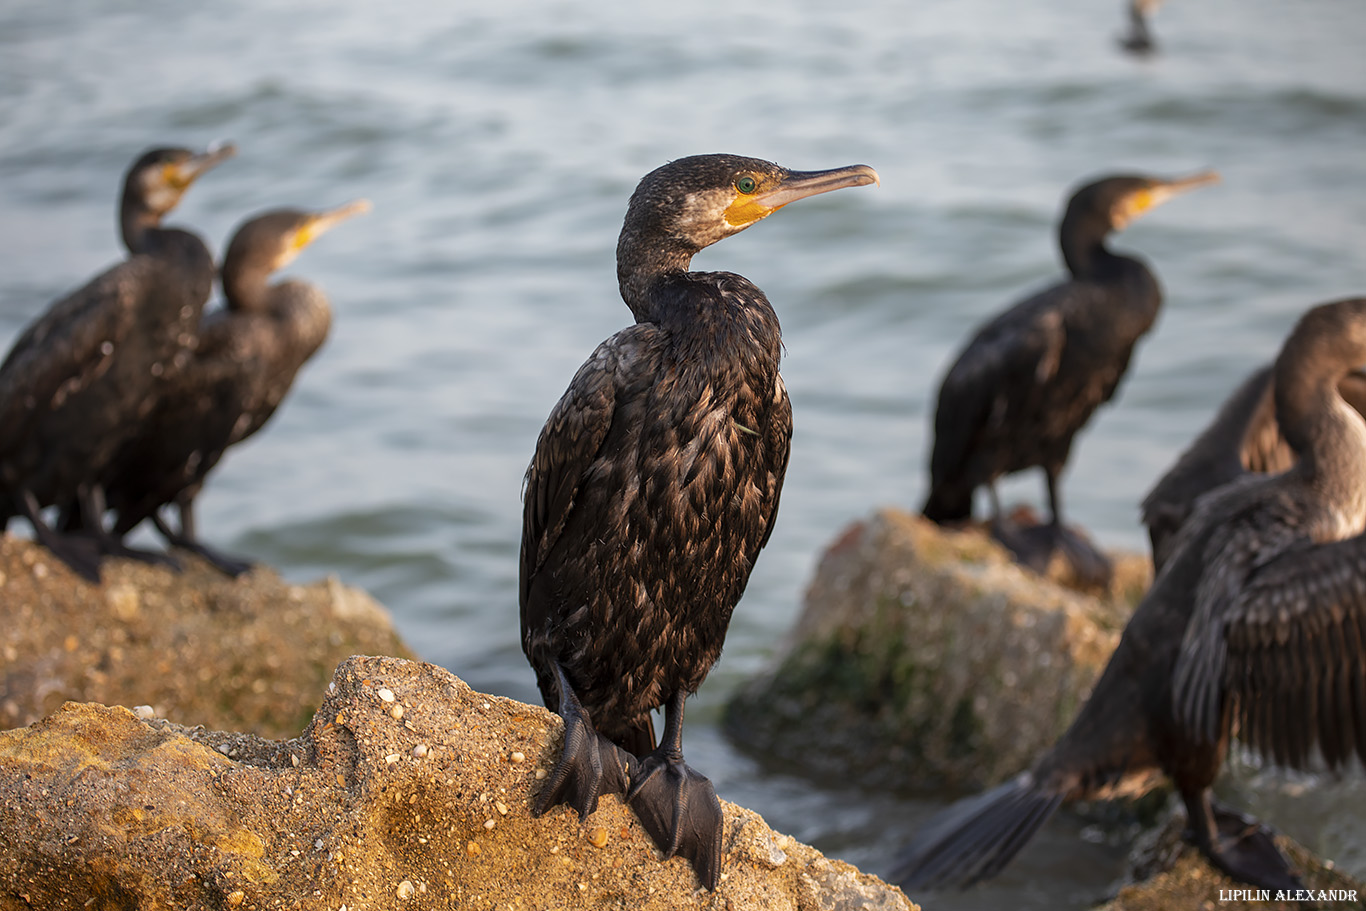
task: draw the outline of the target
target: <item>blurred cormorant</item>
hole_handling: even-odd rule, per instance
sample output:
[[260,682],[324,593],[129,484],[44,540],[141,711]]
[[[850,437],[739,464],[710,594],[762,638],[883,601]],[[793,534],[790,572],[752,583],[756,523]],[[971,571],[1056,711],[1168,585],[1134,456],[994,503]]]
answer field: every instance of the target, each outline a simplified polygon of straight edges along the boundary
[[[154,149],[139,157],[125,177],[120,213],[121,232],[131,257],[49,307],[18,338],[0,367],[0,528],[15,514],[22,514],[33,524],[37,539],[86,579],[97,581],[100,554],[131,554],[110,536],[101,534],[98,476],[139,421],[149,412],[162,386],[182,368],[193,350],[199,317],[214,280],[213,260],[203,242],[190,232],[160,227],[160,222],[197,178],[236,151],[230,144],[196,155],[185,149]],[[48,527],[39,513],[43,506],[78,501],[91,537],[60,535]]]
[[[1058,482],[1075,436],[1099,405],[1111,399],[1128,365],[1135,343],[1152,327],[1161,304],[1161,291],[1155,276],[1141,260],[1109,251],[1106,238],[1152,207],[1181,192],[1213,182],[1218,176],[1210,172],[1171,181],[1145,176],[1110,176],[1082,186],[1070,198],[1059,228],[1059,243],[1071,278],[1019,302],[983,325],[947,372],[940,388],[935,416],[930,490],[922,511],[926,517],[940,524],[971,519],[973,491],[985,484],[991,495],[994,529],[1024,562],[1041,569],[1057,546],[1063,546],[1075,561],[1100,562],[1100,575],[1109,576],[1108,561],[1063,528]],[[1050,515],[1041,549],[1004,524],[994,484],[999,476],[1039,466],[1046,476]]]
[[[321,288],[295,278],[269,285],[270,275],[290,263],[303,248],[340,221],[370,209],[363,199],[329,211],[273,210],[253,217],[237,228],[224,256],[221,272],[225,306],[205,315],[199,327],[199,343],[194,355],[174,381],[164,388],[154,408],[120,452],[103,479],[109,508],[117,514],[112,531],[121,537],[149,517],[171,544],[200,554],[226,573],[238,575],[250,567],[246,562],[219,554],[197,541],[192,504],[208,472],[216,465],[226,448],[251,436],[271,417],[290,388],[299,370],[323,343],[330,328],[331,310]],[[162,521],[157,509],[174,502],[180,511],[180,529],[174,532]]]
[[[1177,532],[1194,508],[1197,498],[1248,473],[1272,474],[1286,471],[1296,460],[1275,419],[1272,365],[1266,365],[1249,376],[1221,407],[1213,420],[1154,486],[1141,504],[1142,518],[1149,531],[1154,568],[1159,571],[1169,555]],[[1343,377],[1338,388],[1345,401],[1360,413],[1366,414],[1366,373],[1354,369]]]
[[[564,752],[535,803],[536,814],[566,802],[586,818],[601,794],[626,792],[629,804],[665,854],[687,856],[704,886],[714,889],[720,869],[722,815],[712,784],[683,762],[681,735],[685,697],[696,691],[719,656],[730,617],[773,525],[789,453],[792,411],[779,371],[781,343],[778,319],[763,293],[743,276],[725,272],[688,272],[692,255],[804,196],[877,182],[876,172],[862,165],[817,172],[793,172],[764,161],[727,155],[680,158],[645,175],[631,198],[617,248],[619,287],[637,322],[604,341],[577,373],[542,430],[526,478],[520,577],[522,643],[545,700],[565,720]],[[663,740],[656,749],[649,712],[664,705],[666,718]]]
[[1212,804],[1210,792],[1235,731],[1242,742],[1277,764],[1304,769],[1315,749],[1331,769],[1345,764],[1354,753],[1366,762],[1366,478],[1366,421],[1342,399],[1337,384],[1366,358],[1366,297],[1322,305],[1307,312],[1285,343],[1275,365],[1275,412],[1282,434],[1298,461],[1281,475],[1248,475],[1201,498],[1177,537],[1171,556],[1135,612],[1089,699],[1067,732],[1030,770],[998,788],[950,807],[919,834],[893,876],[909,889],[968,884],[998,873],[1063,800],[1116,798],[1143,793],[1163,774],[1173,781],[1186,806],[1193,841],[1214,865],[1234,878],[1268,889],[1293,889],[1298,883],[1264,825]]
[[1125,50],[1137,55],[1149,55],[1157,49],[1148,24],[1148,17],[1154,13],[1161,4],[1163,0],[1129,0],[1127,7],[1129,22],[1129,31],[1119,39],[1120,46]]

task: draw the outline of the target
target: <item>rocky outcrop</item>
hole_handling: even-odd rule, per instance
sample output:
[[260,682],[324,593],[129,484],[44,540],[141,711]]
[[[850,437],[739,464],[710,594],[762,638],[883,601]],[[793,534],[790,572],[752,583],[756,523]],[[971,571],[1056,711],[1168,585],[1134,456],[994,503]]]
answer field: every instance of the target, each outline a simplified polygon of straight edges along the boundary
[[1142,835],[1136,843],[1129,860],[1128,883],[1096,911],[1170,911],[1174,909],[1212,909],[1222,907],[1254,907],[1260,911],[1292,911],[1317,908],[1332,909],[1366,908],[1366,885],[1341,872],[1289,838],[1277,835],[1277,846],[1288,857],[1303,882],[1303,891],[1278,895],[1275,889],[1263,893],[1245,884],[1233,881],[1212,867],[1181,835],[1185,825],[1185,814],[1177,810],[1164,824]]
[[299,909],[545,909],[790,909],[829,911],[914,908],[899,891],[769,829],[758,815],[725,802],[723,880],[714,894],[699,889],[686,860],[661,861],[628,807],[611,795],[585,823],[564,807],[532,819],[528,803],[560,752],[560,719],[541,708],[475,692],[440,667],[397,659],[352,657],[340,666],[308,729],[297,740],[275,741],[142,719],[125,709],[70,703],[33,726],[0,734],[0,833],[0,910],[118,908]]
[[121,560],[106,561],[102,586],[90,585],[34,543],[0,532],[0,730],[27,725],[51,713],[68,700],[151,707],[158,715],[182,722],[277,737],[296,735],[308,722],[336,665],[349,655],[359,653],[410,656],[384,609],[365,593],[330,579],[308,585],[290,585],[267,567],[258,567],[239,579],[229,579],[192,555],[178,554],[184,572]]
[[1118,639],[1119,633],[1149,581],[1148,559],[1115,555],[1116,570],[1112,590],[1098,597],[1067,589],[1014,564],[1005,551],[979,530],[947,531],[917,516],[887,509],[851,526],[827,550],[806,595],[803,612],[767,672],[742,689],[727,708],[726,731],[736,742],[763,756],[778,756],[812,774],[854,778],[870,786],[919,784],[927,788],[976,789],[1015,774],[1056,739],[1075,714]]

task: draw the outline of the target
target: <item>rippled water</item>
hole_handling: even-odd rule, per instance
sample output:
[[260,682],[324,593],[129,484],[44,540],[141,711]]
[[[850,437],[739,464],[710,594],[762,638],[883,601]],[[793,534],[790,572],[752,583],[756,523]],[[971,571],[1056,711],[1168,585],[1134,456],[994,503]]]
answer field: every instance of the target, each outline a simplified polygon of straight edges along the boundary
[[[335,333],[268,431],[227,458],[200,502],[205,537],[306,579],[329,571],[378,595],[416,648],[478,687],[535,701],[534,681],[517,645],[516,579],[521,477],[543,419],[593,345],[630,319],[616,292],[612,255],[626,199],[639,176],[669,158],[713,150],[755,155],[805,169],[864,161],[880,169],[884,185],[808,200],[697,257],[698,267],[738,270],[766,289],[783,319],[797,434],[778,527],[736,614],[725,656],[689,713],[688,754],[726,797],[754,806],[777,826],[877,872],[932,805],[766,773],[721,740],[714,723],[727,691],[757,668],[794,615],[817,553],[844,524],[883,504],[917,505],[923,493],[930,396],[947,361],[976,322],[1059,273],[1052,228],[1066,187],[1089,175],[1122,168],[1171,173],[1216,166],[1226,182],[1173,202],[1131,227],[1117,244],[1148,256],[1168,288],[1168,309],[1138,354],[1118,402],[1096,418],[1077,446],[1064,491],[1071,514],[1111,546],[1141,547],[1135,503],[1241,375],[1271,356],[1296,315],[1313,302],[1366,290],[1366,10],[1350,0],[1213,0],[1165,5],[1154,24],[1163,53],[1142,62],[1116,52],[1120,2],[960,0],[765,3],[709,0],[674,5],[510,0],[497,4],[297,2],[111,4],[73,1],[0,5],[0,339],[5,345],[41,307],[119,257],[113,210],[121,171],[147,145],[234,139],[242,153],[194,187],[176,217],[221,246],[235,223],[259,208],[372,198],[375,212],[322,238],[290,271],[326,286],[336,309]],[[1082,824],[1060,818],[990,890],[935,900],[934,907],[1084,907],[1118,872],[1123,850],[1077,837]],[[1359,785],[1326,789],[1333,798],[1274,801],[1272,819],[1366,873]],[[1038,500],[1041,484],[1032,474],[1005,487],[1009,498]]]

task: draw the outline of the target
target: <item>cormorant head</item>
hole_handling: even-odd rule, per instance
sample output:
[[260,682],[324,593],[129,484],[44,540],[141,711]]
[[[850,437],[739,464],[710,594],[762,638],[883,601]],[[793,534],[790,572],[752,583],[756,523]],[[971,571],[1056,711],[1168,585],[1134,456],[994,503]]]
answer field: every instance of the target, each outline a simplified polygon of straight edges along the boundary
[[147,151],[132,165],[125,178],[122,206],[147,212],[159,217],[163,216],[177,205],[184,193],[196,179],[221,162],[236,154],[236,147],[230,143],[211,145],[205,152],[197,154],[185,148],[158,148]]
[[270,210],[250,218],[236,230],[224,256],[221,273],[225,294],[229,300],[242,302],[248,286],[264,283],[265,277],[291,263],[305,247],[322,234],[343,220],[370,211],[369,200],[359,199],[333,209],[317,211],[290,209]]
[[1180,193],[1219,181],[1219,175],[1213,171],[1205,171],[1183,178],[1165,179],[1142,175],[1114,175],[1086,184],[1074,193],[1069,201],[1064,218],[1064,226],[1070,222],[1101,230],[1103,234],[1123,230],[1137,217]]
[[689,156],[669,162],[644,176],[631,197],[618,245],[618,268],[624,297],[642,273],[686,269],[692,256],[700,250],[751,225],[789,203],[802,198],[847,187],[879,183],[877,172],[864,164],[819,171],[792,171],[764,160],[724,154]]

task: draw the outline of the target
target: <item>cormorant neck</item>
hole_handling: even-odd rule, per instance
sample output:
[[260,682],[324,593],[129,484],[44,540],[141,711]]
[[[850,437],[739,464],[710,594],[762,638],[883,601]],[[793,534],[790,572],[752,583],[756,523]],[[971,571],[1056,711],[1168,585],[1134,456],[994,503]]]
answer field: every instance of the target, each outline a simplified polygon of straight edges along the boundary
[[617,267],[620,293],[638,322],[657,322],[659,314],[654,313],[650,289],[663,278],[672,275],[682,275],[688,272],[692,258],[699,250],[676,238],[657,232],[647,239],[623,227],[617,250]]
[[1059,242],[1065,264],[1074,277],[1081,279],[1091,278],[1106,271],[1107,267],[1120,258],[1106,247],[1105,241],[1112,229],[1108,221],[1101,216],[1085,212],[1075,212],[1070,209],[1065,215],[1059,229]]
[[130,253],[137,254],[146,252],[149,234],[160,227],[163,213],[155,212],[142,205],[125,203],[120,212],[121,235],[126,248]]
[[272,273],[269,268],[248,263],[238,265],[230,270],[224,270],[221,276],[224,295],[228,308],[238,312],[267,312],[270,308],[270,291],[269,278]]

